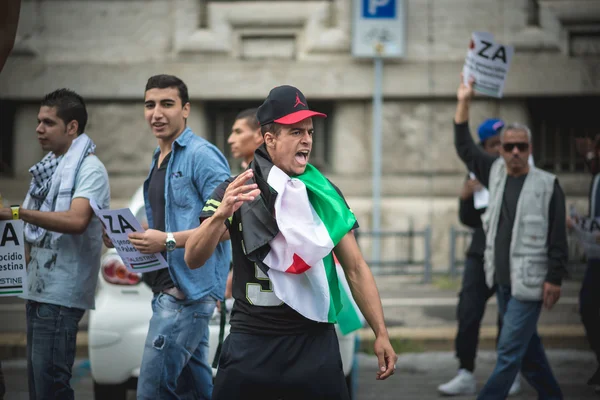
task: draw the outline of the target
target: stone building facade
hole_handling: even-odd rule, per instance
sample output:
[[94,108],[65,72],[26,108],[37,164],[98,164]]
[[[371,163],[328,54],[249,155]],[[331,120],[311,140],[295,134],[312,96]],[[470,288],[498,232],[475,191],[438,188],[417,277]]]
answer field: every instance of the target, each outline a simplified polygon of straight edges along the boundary
[[[258,105],[272,87],[290,83],[302,89],[312,107],[329,113],[329,118],[316,126],[315,155],[330,177],[343,191],[365,230],[371,222],[371,155],[373,64],[368,60],[357,60],[351,56],[352,0],[231,0],[23,0],[16,47],[0,77],[0,193],[18,202],[28,186],[28,168],[43,156],[34,135],[39,98],[60,86],[76,90],[87,100],[90,117],[87,132],[99,146],[97,152],[109,170],[114,208],[124,205],[146,176],[155,141],[143,118],[143,90],[148,76],[159,73],[176,74],[188,84],[193,108],[189,123],[195,132],[212,140],[228,154],[225,141],[234,114],[242,108]],[[404,0],[406,15],[406,50],[404,58],[384,62],[382,229],[393,230],[432,228],[433,267],[439,271],[448,267],[449,227],[457,226],[457,196],[466,171],[454,152],[452,126],[456,90],[471,31],[490,31],[499,42],[516,46],[503,100],[478,97],[472,111],[472,130],[487,116],[528,123],[534,131],[534,154],[538,165],[557,174],[569,200],[582,212],[587,211],[586,195],[590,179],[574,152],[573,137],[600,133],[588,110],[600,106],[600,0]],[[384,244],[384,253],[391,253],[393,244]]]

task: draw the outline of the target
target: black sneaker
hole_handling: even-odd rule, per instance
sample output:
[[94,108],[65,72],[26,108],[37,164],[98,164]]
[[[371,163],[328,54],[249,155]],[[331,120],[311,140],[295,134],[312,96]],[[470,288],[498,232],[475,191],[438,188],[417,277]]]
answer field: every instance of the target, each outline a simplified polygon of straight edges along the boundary
[[590,385],[599,385],[600,387],[600,366],[599,366],[593,376],[588,380],[587,384]]

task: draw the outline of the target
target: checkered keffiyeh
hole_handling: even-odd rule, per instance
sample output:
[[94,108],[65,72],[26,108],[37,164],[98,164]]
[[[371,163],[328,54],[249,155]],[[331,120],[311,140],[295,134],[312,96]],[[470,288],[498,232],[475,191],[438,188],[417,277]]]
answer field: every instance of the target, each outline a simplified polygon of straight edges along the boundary
[[[23,204],[23,208],[32,210],[60,212],[69,210],[72,198],[76,175],[85,157],[95,152],[95,145],[86,133],[81,133],[72,143],[68,151],[64,155],[57,157],[50,151],[42,160],[29,169],[32,176],[29,190]],[[40,242],[46,234],[46,229],[27,223],[24,230],[24,234],[28,242],[36,244]],[[51,232],[51,242],[55,245],[62,234],[57,232]]]

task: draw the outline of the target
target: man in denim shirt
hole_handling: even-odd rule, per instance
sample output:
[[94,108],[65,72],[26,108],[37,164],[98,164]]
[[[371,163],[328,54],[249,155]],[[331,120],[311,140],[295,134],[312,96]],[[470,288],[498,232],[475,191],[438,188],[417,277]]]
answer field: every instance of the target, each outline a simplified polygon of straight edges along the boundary
[[226,159],[218,149],[185,126],[190,110],[190,104],[186,85],[179,78],[168,75],[157,75],[148,79],[145,94],[145,117],[158,141],[158,147],[154,153],[150,172],[144,184],[144,197],[149,228],[146,232],[130,234],[130,241],[142,253],[164,252],[169,267],[146,275],[145,279],[155,294],[152,303],[153,312],[146,341],[137,390],[137,399],[178,399],[184,397],[210,399],[212,394],[212,370],[208,362],[209,321],[214,311],[216,300],[222,300],[231,256],[230,243],[220,243],[217,250],[201,269],[190,270],[184,262],[184,246],[189,235],[199,224],[199,216],[205,203],[215,188],[231,175]]

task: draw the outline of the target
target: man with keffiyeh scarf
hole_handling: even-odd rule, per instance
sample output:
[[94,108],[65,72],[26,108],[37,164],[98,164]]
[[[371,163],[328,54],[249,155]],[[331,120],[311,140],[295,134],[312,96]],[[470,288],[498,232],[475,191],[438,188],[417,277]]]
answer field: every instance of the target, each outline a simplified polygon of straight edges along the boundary
[[84,131],[87,121],[87,108],[81,96],[68,89],[59,89],[45,96],[40,107],[36,131],[39,143],[48,154],[29,170],[32,175],[30,188],[22,206],[0,209],[0,220],[21,219],[25,224],[24,235],[30,251],[27,273],[26,309],[27,317],[27,351],[29,394],[30,399],[54,398],[73,399],[74,393],[70,383],[76,348],[78,324],[86,309],[94,308],[94,295],[100,264],[102,245],[102,229],[100,221],[94,217],[90,204],[92,198],[101,208],[108,208],[110,197],[108,177],[105,167],[95,155],[95,144]]

